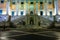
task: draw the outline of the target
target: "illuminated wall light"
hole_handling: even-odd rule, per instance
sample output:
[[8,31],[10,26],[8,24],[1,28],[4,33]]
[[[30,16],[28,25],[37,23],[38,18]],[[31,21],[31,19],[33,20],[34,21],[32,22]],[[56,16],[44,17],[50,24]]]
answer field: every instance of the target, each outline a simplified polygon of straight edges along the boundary
[[24,10],[20,10],[20,16],[23,16],[24,14]]

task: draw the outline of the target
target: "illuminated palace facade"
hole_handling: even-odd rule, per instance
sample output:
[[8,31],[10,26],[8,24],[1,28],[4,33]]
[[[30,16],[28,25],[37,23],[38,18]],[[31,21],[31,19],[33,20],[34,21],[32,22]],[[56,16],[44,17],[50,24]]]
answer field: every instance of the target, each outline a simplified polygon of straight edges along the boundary
[[47,16],[56,15],[58,13],[60,16],[60,10],[59,12],[60,8],[60,4],[59,6],[60,2],[59,0],[0,0],[0,15],[9,15],[14,16],[19,15],[17,16],[24,15],[29,14],[27,15],[31,14],[44,15],[49,15]]

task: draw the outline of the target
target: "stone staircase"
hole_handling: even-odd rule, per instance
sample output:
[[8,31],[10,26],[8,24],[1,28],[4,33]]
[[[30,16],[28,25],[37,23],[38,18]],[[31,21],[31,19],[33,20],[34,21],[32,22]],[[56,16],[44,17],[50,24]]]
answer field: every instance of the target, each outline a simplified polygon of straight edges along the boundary
[[44,28],[47,28],[49,26],[51,26],[49,25],[53,22],[52,21],[48,19],[41,16],[40,17],[41,25],[40,26]]
[[[40,17],[41,23],[40,27],[41,26],[42,27],[46,27],[51,26],[49,25],[53,22],[52,21],[48,19],[41,16],[37,16]],[[11,22],[14,22],[12,23],[18,24],[20,21],[25,20],[26,16],[21,16],[19,17]]]
[[16,19],[11,21],[14,23],[17,23],[25,19],[26,16],[20,16]]

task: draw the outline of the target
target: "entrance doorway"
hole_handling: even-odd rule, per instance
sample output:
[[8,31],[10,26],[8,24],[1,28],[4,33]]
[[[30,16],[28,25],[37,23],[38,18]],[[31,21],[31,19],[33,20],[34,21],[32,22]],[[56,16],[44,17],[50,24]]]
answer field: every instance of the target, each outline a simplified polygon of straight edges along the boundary
[[40,15],[43,16],[43,11],[40,11]]
[[12,11],[12,16],[14,16],[14,11]]
[[34,18],[32,17],[30,17],[30,25],[34,25]]
[[50,17],[52,17],[52,11],[50,11]]
[[23,16],[24,11],[21,11],[21,16]]
[[33,15],[33,11],[30,11],[30,15]]

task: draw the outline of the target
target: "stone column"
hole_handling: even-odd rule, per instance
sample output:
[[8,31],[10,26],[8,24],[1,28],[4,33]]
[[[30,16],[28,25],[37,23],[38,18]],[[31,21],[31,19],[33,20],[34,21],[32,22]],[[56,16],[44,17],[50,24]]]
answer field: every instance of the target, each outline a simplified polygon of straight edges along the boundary
[[44,4],[45,8],[44,6],[45,12],[46,17],[47,15],[47,0],[45,0],[45,6]]

